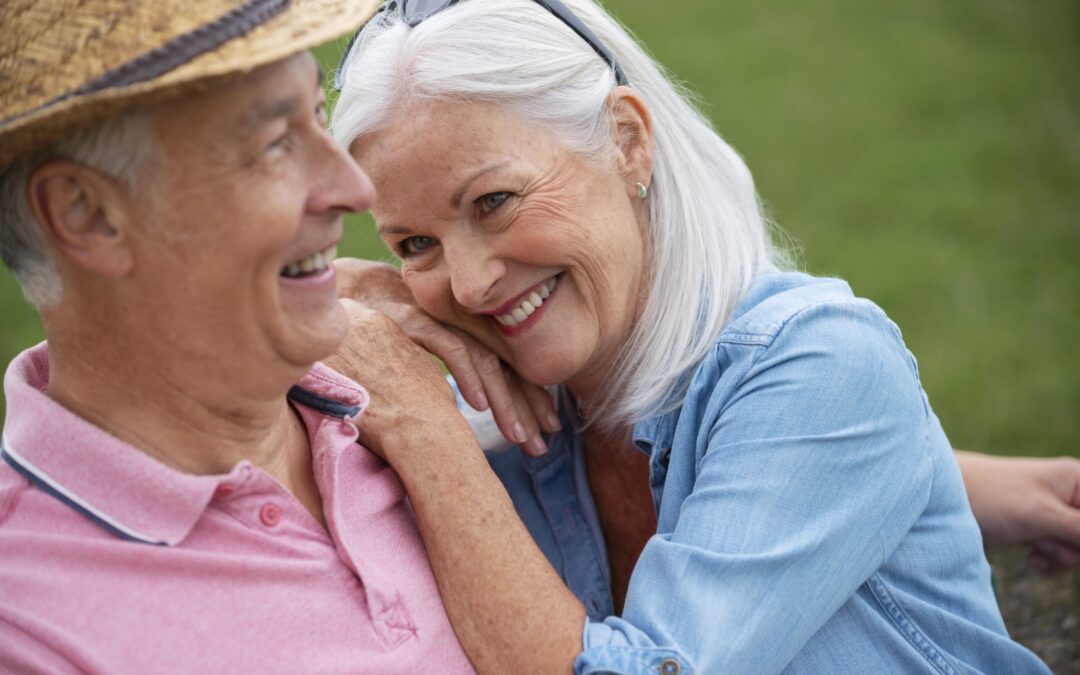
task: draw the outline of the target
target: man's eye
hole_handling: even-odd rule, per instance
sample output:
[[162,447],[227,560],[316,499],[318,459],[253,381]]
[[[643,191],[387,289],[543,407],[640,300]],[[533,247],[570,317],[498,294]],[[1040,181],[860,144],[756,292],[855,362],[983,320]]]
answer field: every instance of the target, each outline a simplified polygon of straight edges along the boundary
[[477,204],[483,213],[488,213],[495,210],[501,206],[510,196],[510,192],[492,192],[484,195],[477,199]]
[[277,137],[266,146],[266,151],[269,152],[288,150],[290,145],[290,135],[288,132]]
[[434,245],[435,241],[433,238],[424,236],[413,236],[402,240],[399,244],[399,252],[401,257],[404,258],[421,253],[430,247]]

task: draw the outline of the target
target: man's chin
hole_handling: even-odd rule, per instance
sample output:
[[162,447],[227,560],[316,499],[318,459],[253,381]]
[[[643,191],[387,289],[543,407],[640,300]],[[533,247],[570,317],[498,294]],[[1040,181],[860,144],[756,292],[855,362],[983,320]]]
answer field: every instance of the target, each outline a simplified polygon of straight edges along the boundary
[[335,302],[333,308],[321,316],[306,321],[299,319],[295,321],[282,351],[286,360],[299,367],[310,368],[316,361],[323,361],[335,353],[344,341],[348,327],[348,318],[340,303]]

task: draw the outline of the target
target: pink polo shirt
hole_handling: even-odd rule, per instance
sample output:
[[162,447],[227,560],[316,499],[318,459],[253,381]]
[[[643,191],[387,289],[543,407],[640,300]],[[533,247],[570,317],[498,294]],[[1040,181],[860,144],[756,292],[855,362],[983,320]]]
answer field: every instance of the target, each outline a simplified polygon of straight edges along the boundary
[[0,672],[95,673],[458,673],[473,672],[452,631],[399,480],[387,465],[357,443],[354,423],[368,401],[365,390],[318,363],[290,394],[310,434],[315,476],[323,501],[329,534],[290,493],[264,472],[242,461],[226,475],[198,476],[176,472],[61,407],[44,394],[50,368],[44,343],[16,357],[6,373],[7,414],[0,467]]

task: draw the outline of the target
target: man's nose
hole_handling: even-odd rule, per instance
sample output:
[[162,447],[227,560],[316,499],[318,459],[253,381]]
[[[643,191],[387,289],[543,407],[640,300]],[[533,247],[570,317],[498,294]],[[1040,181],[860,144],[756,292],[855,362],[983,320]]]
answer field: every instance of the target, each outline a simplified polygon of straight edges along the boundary
[[375,202],[375,190],[371,180],[366,173],[339,144],[326,134],[322,140],[324,152],[317,153],[315,171],[317,182],[308,199],[306,205],[308,213],[321,213],[332,211],[360,213],[369,210]]

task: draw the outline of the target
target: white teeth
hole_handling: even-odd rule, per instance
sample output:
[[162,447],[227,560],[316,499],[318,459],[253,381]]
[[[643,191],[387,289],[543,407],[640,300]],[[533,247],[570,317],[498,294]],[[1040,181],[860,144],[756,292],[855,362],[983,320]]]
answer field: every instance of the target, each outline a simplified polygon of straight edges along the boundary
[[550,295],[558,281],[558,277],[553,277],[529,294],[523,302],[516,308],[505,314],[495,316],[496,320],[503,326],[511,327],[515,326],[526,319],[538,309]]
[[282,269],[281,274],[287,277],[295,277],[307,274],[322,272],[329,266],[336,257],[337,249],[336,245],[332,245],[326,249],[315,253],[308,257],[291,263],[287,265]]

